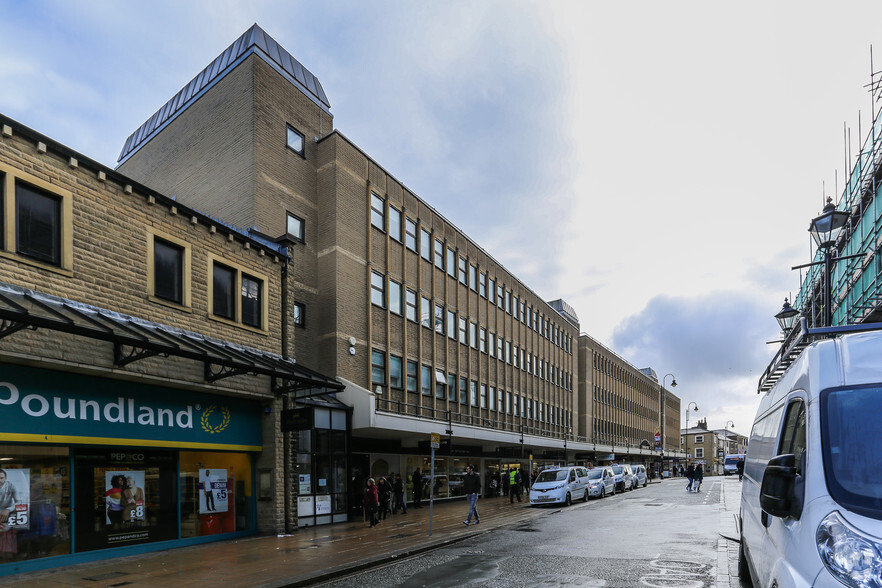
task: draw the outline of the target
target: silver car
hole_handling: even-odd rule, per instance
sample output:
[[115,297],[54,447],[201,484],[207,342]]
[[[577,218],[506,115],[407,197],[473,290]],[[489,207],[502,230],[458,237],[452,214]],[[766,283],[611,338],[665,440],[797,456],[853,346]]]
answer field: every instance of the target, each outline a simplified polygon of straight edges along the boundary
[[633,489],[633,472],[630,466],[626,464],[619,464],[611,466],[615,476],[615,484],[616,490],[622,492]]
[[613,496],[616,490],[615,475],[610,467],[598,467],[588,470],[588,496],[602,498],[608,494]]
[[633,476],[633,488],[635,489],[640,486],[646,487],[648,483],[648,478],[645,466],[641,464],[637,464],[632,466]]

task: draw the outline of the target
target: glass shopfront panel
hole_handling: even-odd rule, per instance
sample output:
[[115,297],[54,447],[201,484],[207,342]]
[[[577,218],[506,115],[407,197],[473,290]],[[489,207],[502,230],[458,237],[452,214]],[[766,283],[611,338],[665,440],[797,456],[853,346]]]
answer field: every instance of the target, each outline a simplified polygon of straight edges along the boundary
[[20,561],[69,554],[71,550],[70,462],[68,448],[47,446],[43,447],[0,445],[0,562]]
[[251,459],[247,453],[199,452],[181,451],[180,456],[181,511],[181,537],[184,538],[247,530],[252,527],[253,497]]

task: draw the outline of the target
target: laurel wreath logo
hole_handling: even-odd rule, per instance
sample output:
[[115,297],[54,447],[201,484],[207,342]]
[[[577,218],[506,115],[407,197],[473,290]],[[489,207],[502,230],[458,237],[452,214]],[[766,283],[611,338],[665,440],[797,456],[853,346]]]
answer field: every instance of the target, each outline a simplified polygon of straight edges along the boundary
[[[231,418],[231,414],[228,408],[221,406],[209,405],[203,413],[201,419],[201,425],[203,429],[211,434],[218,433],[224,430],[229,425]],[[220,424],[213,425],[211,421],[217,419],[209,419],[214,412],[218,411],[221,418]]]

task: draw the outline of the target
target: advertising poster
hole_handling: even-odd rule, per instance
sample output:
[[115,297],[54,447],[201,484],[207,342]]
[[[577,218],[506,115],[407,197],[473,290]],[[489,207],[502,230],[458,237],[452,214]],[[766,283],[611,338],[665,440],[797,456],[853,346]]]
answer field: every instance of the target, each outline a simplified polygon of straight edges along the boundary
[[16,529],[29,530],[30,477],[30,470],[21,468],[0,469],[0,532]]
[[306,495],[311,493],[311,474],[299,474],[299,495]]
[[128,471],[105,471],[105,490],[106,524],[115,527],[120,527],[124,523],[131,523],[146,520],[146,507],[144,490],[145,480],[145,471],[130,470]]
[[227,491],[228,473],[226,469],[199,469],[199,514],[208,514],[216,512],[228,512],[228,500]]
[[315,505],[315,515],[328,515],[332,513],[331,499],[331,495],[320,495],[316,496]]

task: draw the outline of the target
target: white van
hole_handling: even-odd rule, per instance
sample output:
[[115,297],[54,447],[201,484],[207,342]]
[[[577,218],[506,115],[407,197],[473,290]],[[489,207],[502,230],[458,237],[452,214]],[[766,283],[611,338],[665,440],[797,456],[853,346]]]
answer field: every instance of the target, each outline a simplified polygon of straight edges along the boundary
[[531,505],[562,503],[569,505],[575,500],[580,499],[587,502],[589,496],[588,481],[588,472],[586,468],[580,467],[557,467],[543,470],[537,477],[531,488],[529,497]]
[[[756,588],[817,586],[882,587],[882,382],[882,331],[868,332],[869,325],[808,330],[803,322],[799,334],[781,350],[760,381],[760,392],[764,392],[750,437],[744,471],[740,517],[739,573],[743,580],[749,576]],[[826,337],[809,344],[799,354],[797,349],[820,337]]]

